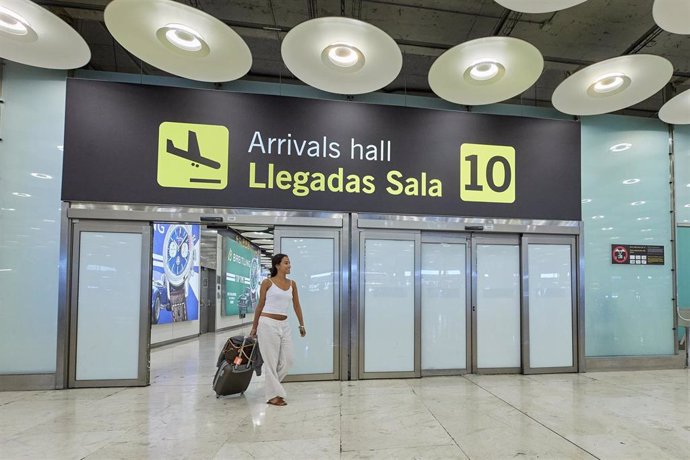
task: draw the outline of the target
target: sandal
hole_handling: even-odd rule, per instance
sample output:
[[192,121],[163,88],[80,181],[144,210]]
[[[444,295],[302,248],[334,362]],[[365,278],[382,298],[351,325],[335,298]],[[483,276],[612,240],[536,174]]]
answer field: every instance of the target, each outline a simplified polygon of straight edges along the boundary
[[280,406],[284,406],[288,404],[280,397],[275,397],[267,401],[267,404],[271,405]]

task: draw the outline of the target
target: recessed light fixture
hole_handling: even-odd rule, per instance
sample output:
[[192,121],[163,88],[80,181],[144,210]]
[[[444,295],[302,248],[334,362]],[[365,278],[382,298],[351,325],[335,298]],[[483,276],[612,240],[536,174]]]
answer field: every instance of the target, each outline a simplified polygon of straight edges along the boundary
[[555,108],[564,113],[572,115],[596,115],[620,110],[643,101],[662,89],[671,78],[674,66],[666,59],[655,55],[637,54],[617,57],[593,64],[573,74],[560,84],[553,93],[552,102]]
[[335,43],[323,49],[322,56],[323,62],[334,67],[337,70],[342,71],[355,72],[362,68],[365,64],[365,58],[361,51],[355,46],[343,43]]
[[536,14],[541,13],[547,13],[562,10],[577,5],[586,1],[587,0],[496,0],[497,3],[508,9],[519,12]]
[[324,17],[309,20],[297,25],[284,37],[281,47],[281,54],[286,66],[294,75],[307,84],[321,90],[341,94],[362,94],[375,91],[387,85],[396,78],[402,67],[402,54],[398,46],[390,36],[380,29],[366,22],[344,17]]
[[592,199],[591,199],[585,198],[587,199],[583,199],[582,198],[581,203],[584,204],[592,202]]
[[639,231],[644,232],[650,232],[653,230],[648,228],[646,229],[642,229]]
[[615,152],[620,152],[625,151],[631,148],[633,144],[627,143],[620,143],[614,145],[609,148],[610,151]]
[[588,87],[587,92],[590,96],[597,97],[608,97],[624,90],[630,85],[631,79],[627,75],[620,73],[611,73],[599,77]]
[[519,95],[535,83],[543,71],[543,57],[537,48],[525,41],[510,37],[486,37],[462,43],[446,51],[433,63],[429,72],[428,79],[431,89],[440,97],[450,102],[466,105],[481,105],[499,102]]
[[180,24],[171,23],[159,28],[156,32],[157,38],[167,47],[171,47],[184,53],[191,53],[201,56],[206,56],[209,52],[209,47],[202,37],[197,31],[190,27]]
[[623,181],[622,183],[628,185],[635,184],[640,182],[640,179],[634,178],[632,179],[628,179]]
[[646,204],[646,201],[636,201],[631,203],[632,206],[638,206]]
[[505,67],[501,64],[492,60],[484,59],[468,67],[465,71],[464,78],[471,83],[478,84],[487,84],[499,80],[505,73]]
[[12,192],[12,195],[19,197],[31,197],[31,195],[27,193],[21,192]]
[[684,207],[686,208],[690,208],[690,204],[685,204]]
[[6,208],[2,207],[4,208],[0,208],[0,211],[8,211],[6,212],[16,211],[16,209],[14,208]]
[[600,229],[603,231],[610,231],[614,229],[613,227],[604,227]]
[[56,15],[28,0],[3,0],[0,6],[0,57],[23,64],[39,67],[54,69],[69,69],[81,67],[89,61],[91,56],[89,48],[83,38],[71,27]]
[[0,31],[11,35],[22,36],[28,35],[30,30],[33,31],[33,30],[25,19],[17,13],[5,7],[0,5]]
[[602,215],[594,215],[596,216],[592,216],[593,221],[594,220],[602,219],[606,216]]
[[107,28],[116,40],[129,52],[146,62],[169,73],[193,80],[211,82],[222,82],[235,80],[245,75],[251,67],[252,61],[250,50],[244,41],[234,30],[218,19],[196,8],[171,0],[112,0],[105,9],[104,18]]
[[650,217],[638,217],[637,220],[639,221],[643,221],[650,220]]
[[659,118],[663,121],[669,124],[682,125],[690,124],[690,89],[688,89],[675,96],[662,106],[659,112]]
[[30,175],[33,177],[41,179],[51,179],[54,177],[52,176],[47,174],[41,173],[31,173]]

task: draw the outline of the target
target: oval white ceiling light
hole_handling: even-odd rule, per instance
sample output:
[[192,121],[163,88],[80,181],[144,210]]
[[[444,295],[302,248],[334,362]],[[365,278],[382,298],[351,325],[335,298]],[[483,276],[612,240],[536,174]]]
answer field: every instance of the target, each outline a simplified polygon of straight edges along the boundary
[[223,82],[235,80],[245,75],[251,67],[252,61],[250,50],[242,38],[228,26],[216,18],[198,9],[170,0],[114,0],[106,6],[104,17],[107,28],[113,36],[126,50],[149,64],[169,73],[188,79],[209,82]]
[[524,13],[547,13],[562,10],[585,2],[587,0],[495,0],[495,2],[508,9]]
[[525,41],[509,37],[486,37],[462,43],[448,50],[438,57],[431,67],[428,78],[431,89],[441,98],[454,103],[466,105],[481,105],[500,102],[518,95],[526,90],[536,82],[543,69],[543,57],[537,48]]
[[652,14],[655,22],[661,28],[669,32],[677,34],[690,34],[690,22],[688,19],[690,16],[690,1],[686,0],[655,0],[653,6]]
[[321,90],[341,94],[362,94],[375,91],[387,85],[397,77],[402,67],[402,54],[398,46],[390,36],[380,29],[363,21],[341,17],[325,17],[306,21],[293,28],[284,38],[281,47],[281,55],[289,71],[306,84]]
[[260,239],[273,238],[273,235],[269,233],[263,232],[244,232],[240,234],[245,238],[250,239]]
[[614,145],[609,148],[610,151],[615,152],[620,152],[628,150],[632,148],[632,144],[628,143],[620,143]]
[[664,104],[659,111],[659,118],[663,121],[669,124],[680,125],[690,124],[690,88],[675,96]]
[[555,108],[564,113],[572,115],[596,115],[620,110],[643,101],[662,89],[672,76],[673,70],[672,64],[664,58],[653,55],[627,55],[603,61],[589,66],[570,76],[557,87],[552,96],[552,102]]
[[0,6],[0,57],[16,62],[37,67],[53,69],[71,69],[81,67],[88,63],[91,57],[90,49],[82,37],[70,26],[56,15],[28,0],[3,0]]

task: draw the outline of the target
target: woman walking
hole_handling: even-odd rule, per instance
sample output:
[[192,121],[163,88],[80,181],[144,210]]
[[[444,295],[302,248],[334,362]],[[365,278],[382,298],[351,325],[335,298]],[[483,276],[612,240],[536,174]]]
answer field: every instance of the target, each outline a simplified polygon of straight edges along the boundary
[[285,400],[286,393],[281,383],[286,376],[293,359],[291,332],[287,318],[289,307],[291,302],[300,325],[299,330],[301,338],[306,335],[296,284],[293,280],[287,278],[291,268],[288,256],[284,254],[273,255],[270,276],[261,283],[259,302],[254,317],[251,336],[258,336],[259,345],[264,363],[265,385],[265,391],[268,404],[279,406],[283,406],[287,404]]

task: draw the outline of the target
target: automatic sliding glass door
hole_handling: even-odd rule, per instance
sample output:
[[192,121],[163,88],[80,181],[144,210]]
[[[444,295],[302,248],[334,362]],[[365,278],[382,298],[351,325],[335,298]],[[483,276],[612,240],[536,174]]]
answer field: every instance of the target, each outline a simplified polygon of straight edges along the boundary
[[360,237],[360,288],[359,371],[360,378],[378,378],[413,377],[420,376],[419,361],[419,281],[417,265],[419,260],[419,232],[387,232],[363,231]]
[[422,235],[421,266],[421,366],[423,375],[458,374],[467,372],[471,346],[469,339],[471,335],[470,323],[467,319],[470,315],[471,296],[470,281],[470,263],[468,237],[464,235],[444,235],[431,233]]
[[290,277],[297,283],[307,334],[305,338],[299,337],[297,320],[294,314],[288,315],[293,334],[294,362],[287,380],[331,380],[340,378],[340,362],[339,358],[340,346],[340,275],[340,231],[328,229],[290,228],[276,227],[274,235],[275,253],[284,253],[289,256],[293,269]]
[[73,228],[72,281],[70,315],[70,350],[68,374],[70,387],[143,386],[149,382],[150,274],[151,229],[149,224],[111,222],[77,222]]
[[525,374],[538,373],[577,372],[576,359],[577,342],[576,323],[576,310],[575,241],[573,237],[525,236],[523,240],[523,265],[526,275],[523,280],[523,370]]
[[473,357],[473,371],[479,373],[519,373],[521,369],[521,287],[520,244],[517,236],[482,236],[472,238],[473,258]]

